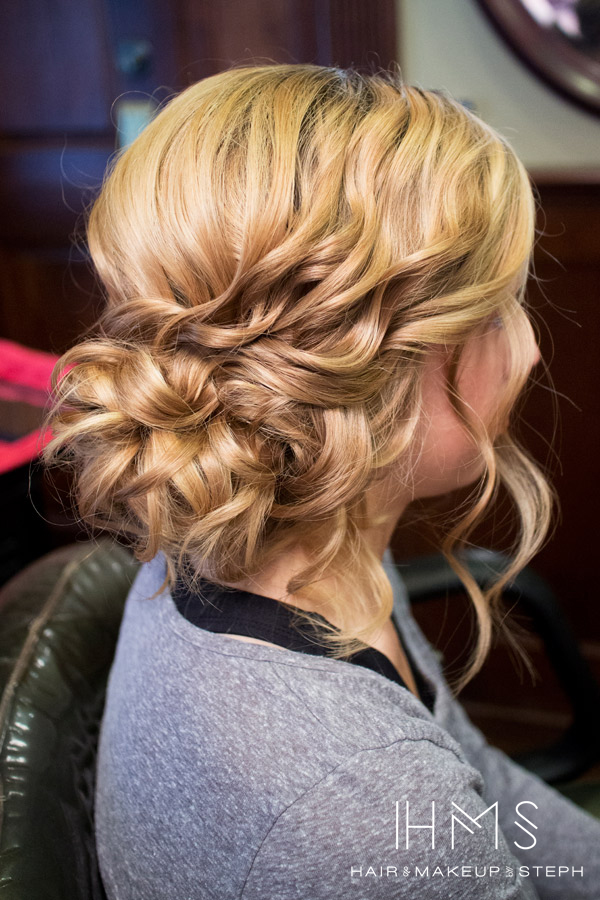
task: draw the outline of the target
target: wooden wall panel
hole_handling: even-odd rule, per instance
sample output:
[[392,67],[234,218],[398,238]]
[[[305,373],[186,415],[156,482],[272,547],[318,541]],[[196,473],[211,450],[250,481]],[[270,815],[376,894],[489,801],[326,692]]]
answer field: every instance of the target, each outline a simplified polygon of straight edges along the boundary
[[222,70],[232,64],[307,61],[316,57],[317,49],[312,5],[291,0],[227,0],[219,4],[199,3],[194,0],[182,0],[179,27],[180,55],[186,84]]
[[379,0],[366,4],[359,0],[324,0],[315,4],[304,0],[225,0],[219,4],[200,3],[195,0],[181,0],[178,28],[180,57],[180,71],[184,72],[186,84],[219,71],[233,64],[276,62],[309,62],[325,65],[348,66],[380,65],[386,67],[395,59],[397,50],[394,0]]
[[336,65],[370,68],[371,65],[386,68],[397,59],[397,35],[395,5],[387,0],[380,0],[376,4],[366,3],[362,0],[330,0],[329,32],[331,44],[330,56]]
[[60,354],[73,344],[96,319],[103,303],[100,292],[88,262],[80,256],[59,250],[42,251],[23,248],[9,252],[0,250],[0,290],[3,300],[0,310],[0,331],[3,337],[37,349]]
[[107,162],[114,150],[114,135],[109,135],[86,141],[77,137],[59,142],[48,140],[37,141],[12,138],[0,139],[0,243],[8,250],[21,247],[62,249],[66,252],[73,242],[73,233],[86,207],[92,200],[101,184]]
[[535,257],[539,284],[531,283],[530,297],[543,324],[540,330],[542,352],[548,363],[556,395],[557,416],[553,415],[547,383],[531,390],[524,411],[524,420],[532,425],[523,435],[537,458],[543,459],[546,454],[545,442],[552,441],[555,424],[557,431],[554,445],[558,459],[550,463],[553,479],[560,499],[561,513],[555,533],[534,564],[557,590],[581,639],[600,640],[600,617],[597,604],[596,560],[600,543],[599,491],[597,484],[600,436],[600,184],[572,184],[539,185],[543,214],[539,217],[544,233],[540,238]]
[[109,59],[107,25],[103,3],[83,0],[75,5],[72,0],[25,0],[25,2],[4,2],[0,8],[0,33],[2,37],[2,52],[0,56],[0,83],[3,87],[0,109],[0,130],[3,134],[38,135],[74,131],[82,133],[103,132],[110,128],[110,105],[115,89],[113,74]]

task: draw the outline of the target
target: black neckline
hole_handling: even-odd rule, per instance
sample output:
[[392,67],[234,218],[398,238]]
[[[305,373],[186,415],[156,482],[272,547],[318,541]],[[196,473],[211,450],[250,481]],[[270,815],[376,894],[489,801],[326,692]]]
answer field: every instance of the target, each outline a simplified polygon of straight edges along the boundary
[[[178,579],[171,593],[177,610],[188,621],[195,626],[211,632],[237,634],[273,643],[293,651],[318,656],[330,656],[328,648],[318,641],[316,631],[310,623],[298,616],[303,610],[268,597],[241,589],[231,588],[203,579],[198,580],[195,591],[191,591],[182,580]],[[368,647],[353,654],[343,661],[366,667],[384,676],[409,690],[407,685],[391,662],[384,654],[372,647]],[[406,646],[396,622],[392,619],[415,680],[421,701],[432,713],[435,701],[435,695],[415,664],[411,653]],[[321,615],[313,613],[314,618],[322,623],[329,624]]]

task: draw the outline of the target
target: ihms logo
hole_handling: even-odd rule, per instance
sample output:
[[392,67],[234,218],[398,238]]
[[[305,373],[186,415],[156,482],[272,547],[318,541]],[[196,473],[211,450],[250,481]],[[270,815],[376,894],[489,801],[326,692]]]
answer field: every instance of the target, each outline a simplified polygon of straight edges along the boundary
[[[499,805],[497,801],[474,817],[453,801],[449,824],[442,825],[436,822],[436,802],[431,800],[431,817],[426,821],[416,821],[416,817],[411,812],[408,799],[402,806],[401,801],[396,801],[396,849],[409,849],[411,836],[420,831],[429,831],[431,835],[431,846],[433,850],[442,836],[448,837],[448,829],[451,849],[455,847],[456,834],[461,829],[472,834],[482,830],[484,821],[494,821],[494,846],[498,850],[499,826]],[[521,807],[529,805],[537,810],[538,806],[533,801],[523,800],[516,804],[515,810],[516,816],[515,823],[531,841],[522,845],[515,840],[513,845],[522,850],[534,849],[537,842],[536,836],[529,828],[537,831],[538,826],[521,812]],[[519,819],[527,823],[528,829]]]

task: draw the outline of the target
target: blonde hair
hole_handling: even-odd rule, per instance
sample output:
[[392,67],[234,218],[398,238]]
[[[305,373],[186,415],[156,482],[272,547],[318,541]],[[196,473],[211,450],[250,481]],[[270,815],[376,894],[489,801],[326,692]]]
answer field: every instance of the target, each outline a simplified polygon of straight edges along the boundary
[[[140,561],[164,552],[171,580],[182,570],[237,584],[295,545],[307,549],[312,563],[287,584],[288,593],[335,609],[340,630],[320,628],[332,655],[343,658],[360,647],[390,616],[393,594],[381,562],[366,543],[366,490],[389,464],[405,460],[419,420],[421,376],[430,348],[441,343],[455,349],[456,363],[465,344],[492,316],[501,316],[511,344],[512,372],[499,415],[511,409],[528,375],[522,294],[534,238],[534,203],[527,174],[508,144],[481,120],[444,94],[406,86],[392,73],[366,75],[310,65],[273,65],[229,70],[195,84],[170,101],[133,144],[116,158],[88,220],[89,249],[108,296],[97,331],[64,354],[56,369],[48,460],[74,466],[79,513],[88,523],[131,536]],[[484,594],[455,560],[478,615],[478,641],[462,684],[479,669],[489,649],[499,589],[539,548],[550,518],[550,491],[538,469],[506,434],[495,443],[459,397],[453,375],[448,387],[457,411],[479,445],[487,466],[471,504],[447,537],[445,551],[467,536],[503,482],[514,502],[522,525],[512,567]],[[325,595],[321,579],[333,575],[340,591]]]

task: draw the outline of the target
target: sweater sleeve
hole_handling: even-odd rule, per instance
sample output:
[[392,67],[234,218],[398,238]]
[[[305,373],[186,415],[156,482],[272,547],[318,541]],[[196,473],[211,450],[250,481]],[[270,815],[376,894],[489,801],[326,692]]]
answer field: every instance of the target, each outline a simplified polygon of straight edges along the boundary
[[[600,821],[576,805],[532,773],[517,764],[501,751],[490,746],[483,735],[471,722],[460,704],[454,700],[447,729],[460,744],[471,765],[481,772],[484,781],[483,798],[488,804],[492,798],[502,798],[501,811],[501,827],[514,853],[528,869],[541,899],[596,900],[600,895]],[[518,808],[521,815],[514,814],[520,801],[528,801]],[[536,827],[529,826],[522,816],[526,816]],[[564,871],[559,875],[559,867]]]
[[[490,746],[481,732],[473,724],[459,701],[452,697],[444,678],[438,657],[411,614],[405,587],[388,549],[384,559],[386,571],[393,588],[398,616],[405,621],[420,660],[435,679],[438,690],[445,694],[444,701],[447,711],[443,725],[461,747],[468,761],[483,777],[483,799],[488,805],[499,799],[500,825],[512,851],[519,860],[523,876],[533,882],[541,900],[596,900],[600,895],[600,821],[573,803],[536,776],[517,764],[501,751]],[[538,827],[531,827],[524,819],[528,819]]]
[[496,822],[496,807],[489,809],[481,794],[481,776],[453,752],[428,740],[402,740],[386,747],[359,751],[317,782],[279,815],[262,840],[241,893],[241,900],[260,900],[267,896],[283,900],[341,900],[350,897],[366,900],[461,898],[465,900],[536,900],[538,896],[531,879],[520,877],[517,862]]

